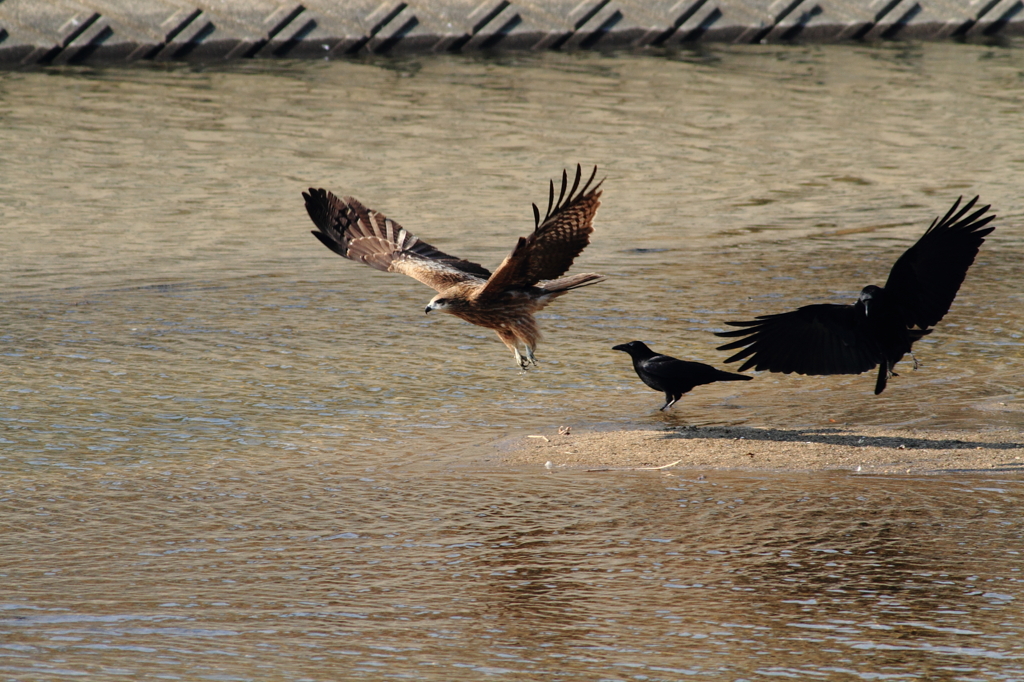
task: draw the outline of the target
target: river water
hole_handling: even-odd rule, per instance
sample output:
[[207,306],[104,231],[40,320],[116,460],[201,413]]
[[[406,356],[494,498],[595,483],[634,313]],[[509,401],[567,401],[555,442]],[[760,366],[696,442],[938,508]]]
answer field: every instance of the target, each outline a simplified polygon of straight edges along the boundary
[[[520,679],[641,680],[790,678],[1004,680],[1024,678],[1022,480],[1011,472],[877,478],[838,472],[777,475],[683,469],[668,473],[509,470],[496,463],[494,443],[570,425],[577,430],[691,424],[738,424],[796,429],[834,424],[1020,431],[1024,426],[1024,197],[1024,51],[1008,46],[894,44],[879,46],[705,48],[669,54],[551,54],[343,62],[255,62],[207,67],[72,68],[0,73],[0,669],[3,679]],[[949,314],[880,397],[872,395],[873,377],[801,377],[759,374],[754,381],[697,388],[667,414],[612,345],[637,338],[675,356],[723,365],[715,332],[727,321],[815,302],[848,302],[867,283],[882,284],[892,263],[957,196],[979,194],[1000,217]],[[422,314],[433,292],[416,282],[339,259],[313,239],[299,192],[312,185],[354,195],[442,250],[494,267],[532,224],[531,203],[547,200],[547,180],[579,162],[606,177],[595,237],[572,270],[605,273],[608,281],[569,294],[541,313],[540,367],[524,374],[492,333],[447,316]]]

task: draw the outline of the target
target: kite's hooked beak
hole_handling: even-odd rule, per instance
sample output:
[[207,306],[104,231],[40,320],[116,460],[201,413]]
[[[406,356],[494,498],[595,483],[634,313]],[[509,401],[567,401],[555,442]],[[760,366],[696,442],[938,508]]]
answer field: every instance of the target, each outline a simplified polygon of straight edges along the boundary
[[433,311],[440,310],[444,310],[448,308],[448,300],[441,298],[435,298],[430,301],[427,305],[425,309],[425,314],[428,314]]

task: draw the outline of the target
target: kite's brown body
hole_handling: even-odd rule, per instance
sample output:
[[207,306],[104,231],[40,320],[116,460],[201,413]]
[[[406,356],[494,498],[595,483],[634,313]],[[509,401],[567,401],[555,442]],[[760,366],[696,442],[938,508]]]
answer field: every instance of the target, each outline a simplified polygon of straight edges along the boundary
[[492,329],[513,353],[520,368],[536,363],[534,349],[541,336],[534,314],[556,298],[574,289],[601,281],[603,276],[591,273],[562,276],[589,241],[595,214],[600,203],[600,182],[590,189],[596,173],[580,189],[581,169],[578,165],[575,181],[567,195],[568,177],[564,171],[559,197],[555,202],[554,183],[550,184],[549,207],[542,221],[538,207],[534,205],[535,231],[521,239],[493,274],[478,264],[451,256],[422,241],[385,216],[364,206],[352,197],[339,198],[324,189],[311,189],[304,196],[308,213],[320,231],[313,232],[328,248],[347,258],[365,263],[379,270],[406,274],[435,289],[439,293],[427,304],[426,311],[442,310],[473,324]]

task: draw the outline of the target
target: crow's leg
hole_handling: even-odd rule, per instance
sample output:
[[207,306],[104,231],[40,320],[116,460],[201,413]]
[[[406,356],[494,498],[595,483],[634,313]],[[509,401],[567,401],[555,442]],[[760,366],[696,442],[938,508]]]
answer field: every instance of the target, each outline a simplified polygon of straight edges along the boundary
[[892,376],[895,376],[887,360],[883,360],[879,367],[879,369],[874,392],[876,396],[883,392],[887,384],[888,379]]

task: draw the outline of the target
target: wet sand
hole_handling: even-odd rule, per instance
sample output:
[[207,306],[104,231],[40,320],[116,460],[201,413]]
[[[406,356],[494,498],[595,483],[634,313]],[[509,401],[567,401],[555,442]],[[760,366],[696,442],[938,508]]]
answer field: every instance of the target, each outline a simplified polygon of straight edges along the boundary
[[920,473],[955,470],[975,470],[1024,471],[1024,433],[1010,429],[978,431],[923,431],[869,427],[781,429],[729,426],[685,426],[665,429],[578,433],[540,433],[503,443],[500,449],[503,463],[513,466],[541,466],[595,470],[651,468],[683,468],[791,471],[824,470],[846,470],[867,473]]

